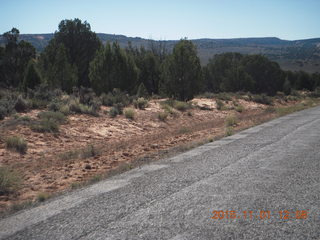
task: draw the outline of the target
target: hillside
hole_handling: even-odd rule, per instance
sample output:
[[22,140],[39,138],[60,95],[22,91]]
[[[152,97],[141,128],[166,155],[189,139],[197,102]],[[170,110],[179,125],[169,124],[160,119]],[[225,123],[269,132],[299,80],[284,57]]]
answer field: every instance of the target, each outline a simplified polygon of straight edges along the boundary
[[[244,54],[263,54],[273,61],[277,61],[283,69],[296,71],[301,70],[311,73],[316,72],[320,72],[320,38],[290,41],[272,37],[265,38],[249,38],[227,39],[196,39],[192,40],[198,49],[198,54],[201,60],[202,64],[206,64],[213,55],[226,52],[238,52]],[[143,46],[147,48],[150,47],[152,40],[145,39],[137,37],[133,38],[122,35],[118,35],[98,33],[99,37],[104,43],[108,41],[112,42],[116,41],[123,47],[127,46],[129,41],[135,47]],[[19,39],[27,41],[33,44],[39,52],[41,52],[53,36],[53,34],[21,34]],[[168,50],[172,49],[177,40],[169,40],[167,41],[162,41]],[[3,40],[0,36],[0,44],[3,44]],[[155,41],[153,42],[157,43],[160,41]]]
[[[62,113],[38,109],[33,109],[7,117],[0,121],[0,165],[14,169],[21,177],[21,183],[13,193],[0,195],[0,213],[9,207],[13,208],[37,201],[43,201],[50,196],[68,189],[80,187],[87,182],[94,182],[111,175],[169,155],[186,150],[191,147],[218,139],[225,135],[232,135],[234,131],[244,129],[297,109],[301,109],[316,104],[318,100],[305,97],[308,93],[301,93],[301,97],[286,96],[278,96],[272,99],[272,105],[257,103],[258,96],[244,95],[219,94],[195,98],[186,105],[188,109],[177,109],[178,104],[170,107],[168,99],[151,99],[144,109],[137,109],[132,105],[128,105],[134,112],[134,118],[130,119],[125,114],[112,117],[110,113],[112,106],[102,106],[96,116],[88,114],[70,113],[64,117],[55,131],[38,130],[34,127],[39,125],[42,117],[46,113],[57,119]],[[18,136],[26,142],[25,152],[8,145],[8,140]],[[71,96],[61,95],[61,99],[71,99]]]

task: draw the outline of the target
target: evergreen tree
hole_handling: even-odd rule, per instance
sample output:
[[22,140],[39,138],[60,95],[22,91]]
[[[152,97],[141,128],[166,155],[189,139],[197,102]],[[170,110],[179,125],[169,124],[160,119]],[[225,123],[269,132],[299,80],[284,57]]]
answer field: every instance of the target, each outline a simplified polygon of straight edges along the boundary
[[58,81],[57,87],[59,87],[63,90],[69,93],[72,91],[73,86],[77,86],[77,69],[75,65],[72,66],[68,61],[65,46],[61,44],[60,45],[57,52],[56,61],[54,67],[55,76],[57,83]]
[[196,48],[191,41],[184,39],[179,41],[174,47],[172,54],[168,56],[163,65],[163,74],[162,76],[163,86],[165,86],[165,90],[168,95],[181,100],[188,100],[192,99],[194,95],[200,91],[202,82],[202,76],[200,62],[199,58],[197,57],[197,53]]
[[134,62],[133,58],[129,55],[122,49],[121,49],[119,45],[116,41],[112,46],[113,68],[113,82],[114,88],[118,88],[124,91],[133,92],[134,92],[134,88],[136,87],[136,83],[138,75],[138,70]]
[[52,69],[57,59],[58,50],[61,44],[65,47],[66,54],[68,62],[71,66],[73,72],[77,70],[77,86],[81,86],[90,87],[89,74],[89,64],[95,56],[96,51],[100,48],[101,42],[95,33],[91,31],[91,27],[87,22],[83,22],[79,19],[72,20],[65,20],[61,21],[59,25],[59,30],[55,34],[53,39],[49,43],[44,51],[47,56],[42,57],[46,59],[41,66],[44,67],[43,71],[47,71],[48,69]]
[[261,55],[246,55],[241,62],[241,63],[245,71],[251,76],[255,83],[255,88],[254,86],[253,92],[260,93],[265,93],[269,95],[275,95],[277,91],[281,91],[283,87],[285,76],[284,72],[282,71],[278,63],[271,61],[265,57]]
[[0,87],[3,87],[5,84],[5,71],[4,64],[5,50],[4,48],[0,46]]
[[108,92],[112,91],[114,86],[112,82],[113,60],[111,47],[110,43],[107,43],[104,48],[103,45],[97,52],[95,57],[91,63],[90,62],[89,75],[92,87],[97,94],[101,94],[103,92],[107,93]]
[[239,66],[234,66],[225,71],[225,75],[220,85],[220,90],[226,92],[248,91],[250,91],[255,88],[254,87],[254,81],[251,76],[244,71],[243,67]]
[[208,64],[204,69],[204,73],[206,89],[208,91],[218,92],[219,91],[237,91],[241,90],[248,91],[252,86],[252,79],[249,78],[241,66],[240,62],[243,58],[242,54],[236,53],[224,53],[215,56],[214,58],[210,59]]
[[314,84],[314,87],[312,88],[317,89],[315,88],[320,87],[320,73],[313,73],[312,76],[312,80]]
[[26,91],[29,87],[29,89],[33,89],[38,85],[41,83],[41,77],[35,65],[35,62],[32,60],[30,60],[27,67],[23,81],[21,85],[22,90]]
[[290,95],[291,91],[291,85],[289,80],[288,77],[287,77],[284,83],[283,87],[283,91],[286,95]]
[[202,91],[207,92],[218,92],[220,89],[220,83],[215,82],[216,80],[213,70],[214,66],[213,59],[209,59],[209,61],[207,65],[202,68],[203,78],[203,80],[204,82]]
[[49,46],[45,50],[41,55],[39,61],[39,65],[41,70],[42,76],[43,74],[45,80],[51,88],[60,88],[65,91],[69,93],[72,91],[72,87],[77,86],[77,69],[75,65],[71,65],[69,61],[68,62],[67,52],[63,44],[58,44],[54,42]]
[[312,78],[311,75],[303,71],[300,71],[296,73],[297,77],[295,84],[295,88],[299,90],[303,90],[303,89],[312,91],[314,87],[314,83]]
[[154,93],[157,94],[158,92],[158,87],[160,79],[161,74],[160,69],[160,59],[150,51],[149,51],[147,52],[146,52],[143,58],[140,75],[139,81],[143,83],[149,91],[150,93]]
[[291,71],[287,71],[283,74],[285,74],[285,82],[287,79],[290,85],[291,90],[294,89],[295,89],[298,75],[295,73]]
[[99,94],[103,92],[108,92],[115,88],[132,93],[134,93],[137,82],[138,76],[138,70],[132,57],[126,53],[123,49],[121,49],[118,43],[113,43],[112,47],[108,42],[105,47],[101,47],[93,60],[90,65],[89,74],[90,79],[93,89]]
[[18,87],[21,83],[23,79],[24,73],[29,61],[33,58],[35,58],[35,49],[30,43],[23,41],[18,42],[19,36],[19,30],[13,27],[12,30],[3,34],[5,42],[5,48],[1,50],[2,52],[0,58],[0,68],[1,72],[0,74],[1,82],[5,85],[9,86]]
[[147,50],[143,47],[137,48],[133,48],[129,43],[129,45],[126,49],[127,54],[133,59],[139,71],[138,84],[143,83],[149,93],[153,93],[158,94],[158,89],[161,73],[160,69],[160,65],[161,61],[159,56],[155,54],[151,50]]

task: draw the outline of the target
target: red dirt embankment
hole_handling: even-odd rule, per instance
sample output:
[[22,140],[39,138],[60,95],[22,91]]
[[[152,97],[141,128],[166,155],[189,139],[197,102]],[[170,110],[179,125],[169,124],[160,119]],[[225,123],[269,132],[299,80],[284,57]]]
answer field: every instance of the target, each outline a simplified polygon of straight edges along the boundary
[[[276,114],[265,111],[268,106],[238,99],[224,103],[228,110],[217,110],[215,99],[195,99],[191,101],[194,107],[184,112],[176,111],[168,116],[166,122],[158,119],[159,112],[164,112],[158,100],[151,100],[148,107],[144,110],[135,110],[135,120],[126,119],[123,115],[112,118],[105,114],[106,107],[101,108],[99,117],[84,115],[70,115],[66,124],[60,126],[59,134],[33,132],[28,125],[7,125],[2,131],[4,136],[0,142],[0,166],[8,166],[18,171],[23,180],[21,188],[14,194],[0,196],[0,209],[2,210],[14,204],[29,200],[34,201],[41,192],[50,194],[66,190],[77,183],[86,181],[97,175],[107,173],[116,168],[125,164],[129,166],[135,160],[152,154],[154,156],[163,151],[192,142],[197,142],[225,134],[225,118],[232,114],[238,117],[238,123],[233,127],[238,130],[271,118]],[[4,139],[12,135],[24,137],[28,144],[27,153],[23,155],[6,149]],[[240,113],[234,110],[234,102],[243,106],[245,110]],[[34,110],[24,114],[35,119],[39,110]],[[9,123],[13,118],[6,118],[2,123]],[[84,151],[88,152],[86,156],[79,154]],[[282,104],[291,106],[294,102]]]

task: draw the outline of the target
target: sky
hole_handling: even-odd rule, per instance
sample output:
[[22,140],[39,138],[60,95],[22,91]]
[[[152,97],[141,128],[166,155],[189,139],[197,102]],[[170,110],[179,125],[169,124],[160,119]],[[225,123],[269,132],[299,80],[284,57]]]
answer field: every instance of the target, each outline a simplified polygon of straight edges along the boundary
[[58,30],[58,25],[61,20],[78,18],[89,23],[92,30],[98,33],[120,34],[132,37],[139,37],[158,40],[177,40],[185,37],[189,39],[208,38],[235,38],[258,37],[276,37],[288,40],[294,40],[320,37],[320,0],[159,0],[155,1],[147,0],[53,0],[0,0],[0,33],[4,33],[15,27],[19,29],[21,33],[52,33]]

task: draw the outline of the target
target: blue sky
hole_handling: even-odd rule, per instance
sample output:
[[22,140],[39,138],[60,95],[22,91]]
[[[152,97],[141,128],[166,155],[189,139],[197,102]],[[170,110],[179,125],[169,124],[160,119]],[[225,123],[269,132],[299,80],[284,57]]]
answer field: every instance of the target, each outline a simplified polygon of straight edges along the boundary
[[168,40],[186,37],[190,39],[201,38],[227,38],[250,37],[278,37],[282,39],[293,40],[320,37],[320,0],[187,0],[160,0],[156,1],[146,0],[137,0],[133,1],[125,0],[47,0],[0,0],[1,5],[0,24],[0,33],[8,31],[13,27],[18,28],[21,33],[51,33],[57,30],[59,22],[63,19],[79,18],[89,22],[93,31],[100,33],[122,34],[126,36]]

